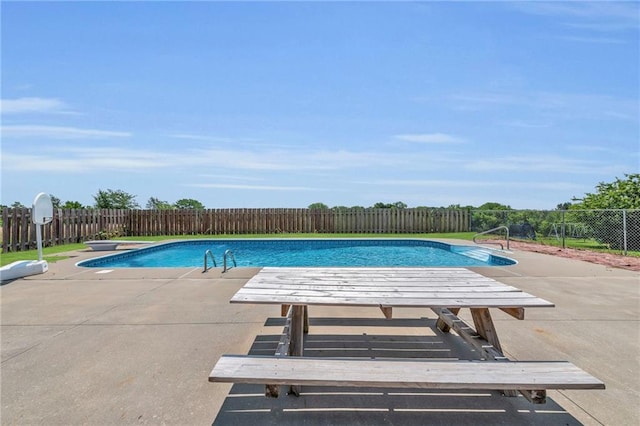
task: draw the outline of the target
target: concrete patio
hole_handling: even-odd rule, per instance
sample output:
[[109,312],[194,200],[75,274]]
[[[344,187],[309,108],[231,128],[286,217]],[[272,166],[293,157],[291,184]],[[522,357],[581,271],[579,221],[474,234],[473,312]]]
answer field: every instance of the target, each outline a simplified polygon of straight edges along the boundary
[[[230,305],[229,298],[258,270],[238,268],[221,275],[219,269],[203,273],[195,268],[104,270],[75,267],[77,261],[102,254],[86,250],[70,252],[71,259],[51,264],[48,273],[6,283],[1,287],[1,425],[51,424],[86,425],[132,424],[219,425],[244,424],[371,424],[426,425],[458,424],[593,425],[640,425],[640,273],[519,250],[509,255],[520,263],[509,267],[477,268],[473,270],[555,303],[555,308],[527,309],[525,321],[518,321],[501,312],[493,313],[503,348],[510,358],[521,360],[568,360],[606,383],[606,390],[549,391],[547,405],[532,405],[522,397],[508,398],[495,391],[440,392],[396,389],[306,388],[302,397],[264,398],[262,386],[207,383],[208,374],[221,354],[270,353],[275,347],[283,322],[274,306]],[[378,309],[345,312],[332,308],[310,308],[312,330],[305,348],[325,356],[344,355],[354,342],[365,350],[393,350],[379,341],[403,342],[409,350],[419,351],[427,347],[448,357],[472,356],[457,336],[438,333],[433,326],[434,313],[408,309],[394,311],[395,320],[386,320]]]

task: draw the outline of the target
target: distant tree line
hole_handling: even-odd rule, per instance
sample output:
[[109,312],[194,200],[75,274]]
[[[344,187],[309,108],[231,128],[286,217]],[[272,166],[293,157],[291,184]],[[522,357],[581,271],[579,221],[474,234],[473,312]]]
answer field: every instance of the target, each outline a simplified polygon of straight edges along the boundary
[[[136,200],[136,196],[121,190],[116,190],[109,189],[105,190],[100,190],[93,196],[94,205],[86,206],[77,201],[67,201],[62,203],[60,199],[52,194],[50,196],[54,209],[60,208],[65,209],[124,209],[128,210],[133,209],[139,209],[140,206]],[[146,209],[205,209],[205,206],[197,200],[193,199],[182,199],[178,200],[173,204],[155,197],[150,197],[146,204]],[[27,208],[21,203],[16,201],[9,208]],[[0,208],[7,208],[3,204]]]
[[[367,207],[359,206],[353,206],[349,207],[345,206],[335,206],[330,208],[325,204],[321,202],[316,202],[308,206],[308,209],[318,209],[325,210],[329,209],[334,210],[357,210],[364,209]],[[380,202],[376,203],[369,208],[390,208],[404,209],[409,207],[403,202],[399,201],[394,203],[384,203]]]
[[[640,209],[640,174],[625,174],[623,178],[616,178],[614,182],[607,183],[601,182],[596,187],[596,192],[585,194],[583,198],[574,198],[570,201],[558,204],[554,210],[611,209]],[[459,204],[454,204],[439,208],[456,209],[495,210],[514,210],[509,206],[494,202],[487,202],[478,207],[469,205],[463,206]],[[401,209],[409,207],[403,202],[399,201],[394,203],[388,203],[378,202],[369,208],[396,208]],[[329,209],[327,205],[321,202],[317,202],[308,206],[309,209]],[[335,206],[330,209],[364,209],[366,207],[358,206],[348,207],[340,206]],[[435,208],[429,207],[419,206],[414,208]]]

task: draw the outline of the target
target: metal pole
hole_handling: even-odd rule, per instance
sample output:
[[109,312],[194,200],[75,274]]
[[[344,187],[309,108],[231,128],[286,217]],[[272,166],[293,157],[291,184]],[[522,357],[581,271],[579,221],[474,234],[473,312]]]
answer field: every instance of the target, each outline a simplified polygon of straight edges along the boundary
[[623,244],[624,254],[626,257],[627,253],[627,237],[626,210],[622,210],[623,218]]
[[38,260],[41,261],[43,260],[42,243],[42,235],[41,226],[43,225],[37,224],[36,225],[36,238],[38,254]]
[[566,248],[565,235],[565,215],[566,211],[564,209],[562,212],[562,220],[561,231],[562,247],[563,249]]

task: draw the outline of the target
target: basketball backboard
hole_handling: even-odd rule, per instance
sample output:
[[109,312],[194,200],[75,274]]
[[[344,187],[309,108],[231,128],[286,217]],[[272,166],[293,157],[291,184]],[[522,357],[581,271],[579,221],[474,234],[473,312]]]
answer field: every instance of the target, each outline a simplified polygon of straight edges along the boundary
[[50,196],[45,193],[39,193],[35,198],[33,203],[32,210],[32,219],[35,224],[42,225],[46,224],[52,221],[53,217],[53,207],[52,202]]

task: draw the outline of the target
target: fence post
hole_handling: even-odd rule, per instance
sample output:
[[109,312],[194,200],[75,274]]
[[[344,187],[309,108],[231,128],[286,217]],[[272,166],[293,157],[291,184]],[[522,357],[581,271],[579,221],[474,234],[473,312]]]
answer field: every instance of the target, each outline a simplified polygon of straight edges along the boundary
[[10,241],[10,231],[9,210],[6,206],[5,208],[2,208],[2,253],[6,253],[10,251],[9,245]]
[[626,214],[626,210],[622,210],[623,226],[623,248],[625,257],[628,253],[627,252],[627,223],[626,219],[627,215]]
[[561,233],[562,247],[563,249],[566,248],[565,235],[565,216],[566,212],[564,209],[562,212],[562,218]]

